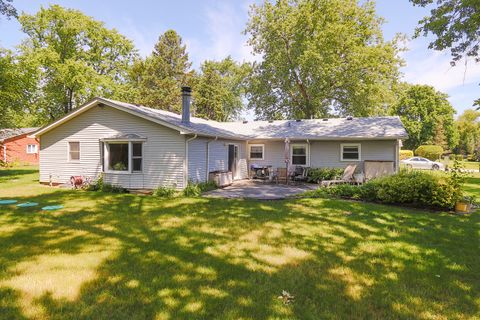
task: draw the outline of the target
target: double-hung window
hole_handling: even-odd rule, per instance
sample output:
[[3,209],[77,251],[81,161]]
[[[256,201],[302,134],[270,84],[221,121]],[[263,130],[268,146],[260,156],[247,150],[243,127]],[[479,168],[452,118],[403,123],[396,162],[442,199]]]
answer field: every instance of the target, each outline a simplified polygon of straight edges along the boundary
[[108,171],[112,172],[131,173],[142,172],[143,168],[143,142],[135,141],[104,141],[105,155],[105,159],[104,160],[107,165]]
[[27,154],[34,154],[38,152],[38,146],[35,144],[28,144],[27,147]]
[[249,145],[249,159],[252,160],[263,160],[264,158],[264,145],[262,144],[253,144]]
[[308,163],[308,145],[306,144],[293,144],[291,147],[291,164],[293,165],[306,166]]
[[76,141],[70,141],[69,143],[68,141],[69,155],[68,153],[69,161],[79,161],[80,159],[80,142]]
[[361,145],[357,143],[352,143],[350,144],[341,144],[341,161],[360,161],[361,159]]

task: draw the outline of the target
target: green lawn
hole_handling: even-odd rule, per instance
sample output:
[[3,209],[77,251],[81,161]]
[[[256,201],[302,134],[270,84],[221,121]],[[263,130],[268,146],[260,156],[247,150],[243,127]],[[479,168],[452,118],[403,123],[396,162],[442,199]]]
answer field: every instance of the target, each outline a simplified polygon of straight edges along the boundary
[[[284,201],[252,201],[207,199],[203,198],[160,200],[150,196],[116,195],[58,189],[36,184],[37,172],[31,168],[0,171],[0,198],[37,201],[43,205],[61,203],[66,208],[53,212],[42,212],[38,209],[19,209],[12,206],[0,206],[0,318],[5,319],[358,319],[480,319],[480,213],[464,216],[337,200],[303,199]],[[284,305],[278,297],[284,289],[296,297],[292,304]],[[469,181],[468,191],[478,194],[480,177]]]

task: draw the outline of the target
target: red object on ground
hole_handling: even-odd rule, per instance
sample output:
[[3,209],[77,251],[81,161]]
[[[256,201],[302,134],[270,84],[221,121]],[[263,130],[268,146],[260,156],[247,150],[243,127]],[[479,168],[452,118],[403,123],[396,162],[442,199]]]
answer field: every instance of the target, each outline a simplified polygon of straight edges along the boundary
[[70,181],[71,184],[76,188],[82,186],[83,182],[83,177],[81,176],[71,176]]

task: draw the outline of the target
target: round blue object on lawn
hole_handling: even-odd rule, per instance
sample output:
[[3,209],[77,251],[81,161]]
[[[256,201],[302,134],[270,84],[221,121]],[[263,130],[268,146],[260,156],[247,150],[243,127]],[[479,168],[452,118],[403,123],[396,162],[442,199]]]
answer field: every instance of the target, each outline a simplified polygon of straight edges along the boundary
[[25,202],[27,203],[23,203],[17,204],[17,207],[21,207],[22,208],[27,207],[31,207],[36,206],[39,204],[35,202]]
[[14,204],[18,202],[17,200],[13,200],[7,199],[9,200],[0,200],[0,205],[7,205]]
[[50,205],[52,206],[48,206],[42,207],[42,211],[43,210],[51,211],[61,209],[65,206],[61,205]]

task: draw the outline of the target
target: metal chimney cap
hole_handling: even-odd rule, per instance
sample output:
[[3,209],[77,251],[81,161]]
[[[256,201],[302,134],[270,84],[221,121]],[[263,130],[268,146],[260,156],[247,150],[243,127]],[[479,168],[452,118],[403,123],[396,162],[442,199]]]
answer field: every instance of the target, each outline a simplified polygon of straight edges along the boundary
[[187,86],[182,86],[181,89],[182,89],[182,93],[190,93],[192,91],[191,87]]

